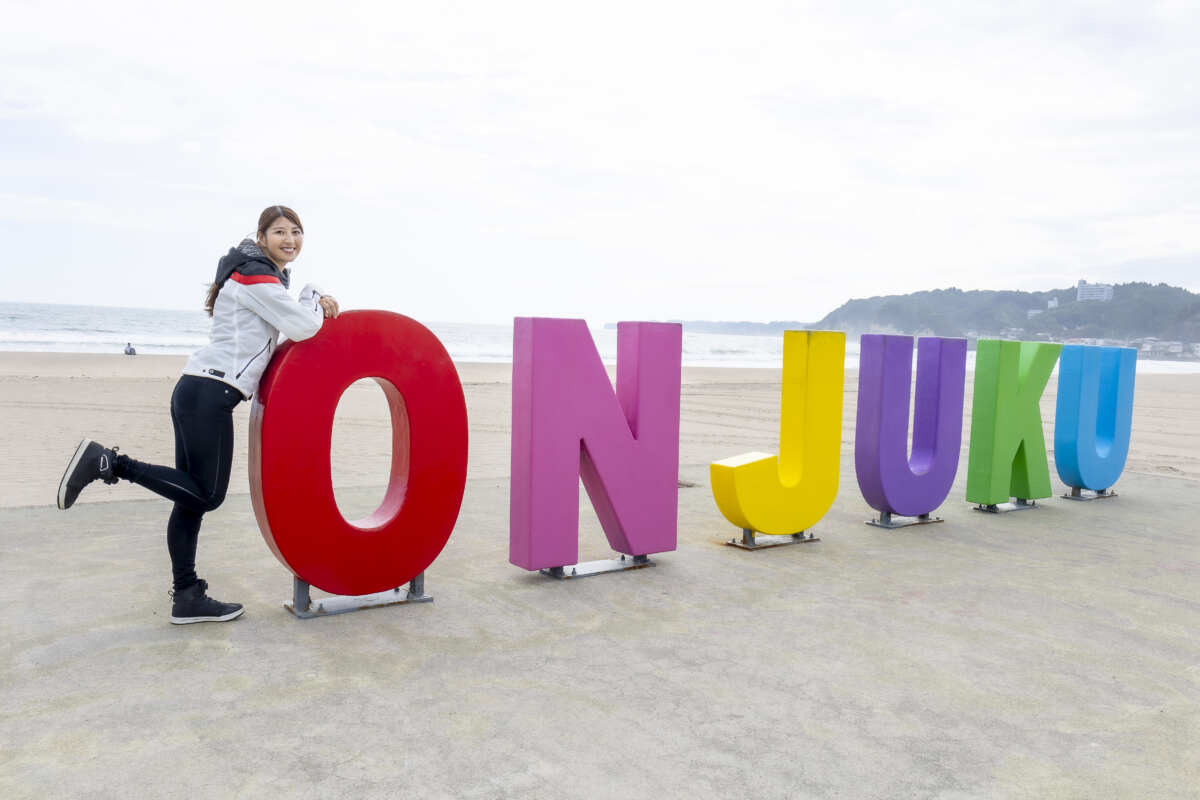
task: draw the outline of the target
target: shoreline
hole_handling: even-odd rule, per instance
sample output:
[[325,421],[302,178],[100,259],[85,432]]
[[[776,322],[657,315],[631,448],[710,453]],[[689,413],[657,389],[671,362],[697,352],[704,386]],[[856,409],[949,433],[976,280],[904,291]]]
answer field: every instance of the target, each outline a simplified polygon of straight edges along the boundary
[[[29,369],[40,368],[44,374],[69,375],[72,367],[96,372],[96,364],[87,364],[90,359],[98,359],[111,366],[118,362],[126,362],[132,366],[144,360],[156,360],[160,363],[177,363],[179,371],[191,353],[172,354],[150,353],[129,356],[119,353],[49,351],[0,350],[0,374],[27,374]],[[1166,375],[1200,375],[1200,360],[1146,360],[1139,358],[1137,365],[1137,376]],[[781,366],[741,363],[690,363],[684,359],[683,370],[720,370],[780,372]],[[452,358],[456,367],[489,369],[504,368],[511,370],[512,360],[460,360]],[[857,358],[847,358],[846,374],[857,371]],[[974,370],[974,359],[969,357],[965,371],[970,375]],[[37,359],[45,359],[49,362],[58,362],[50,366],[37,366]],[[127,370],[122,368],[118,374],[137,374],[137,370]],[[616,360],[608,359],[603,362],[612,370]]]

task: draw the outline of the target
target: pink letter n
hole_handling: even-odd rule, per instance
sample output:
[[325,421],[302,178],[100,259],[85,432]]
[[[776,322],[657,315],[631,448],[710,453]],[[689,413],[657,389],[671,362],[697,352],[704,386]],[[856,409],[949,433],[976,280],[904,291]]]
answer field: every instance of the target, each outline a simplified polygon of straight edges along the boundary
[[515,318],[514,329],[510,519],[510,562],[529,571],[578,563],[579,478],[584,485],[612,549],[630,556],[675,550],[676,544],[682,333],[680,324],[619,322],[616,394],[583,319]]

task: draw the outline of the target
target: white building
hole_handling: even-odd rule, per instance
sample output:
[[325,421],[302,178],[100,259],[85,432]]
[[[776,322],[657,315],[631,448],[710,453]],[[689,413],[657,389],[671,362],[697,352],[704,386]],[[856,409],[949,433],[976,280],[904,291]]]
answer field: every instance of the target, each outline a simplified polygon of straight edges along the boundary
[[1086,280],[1080,279],[1077,285],[1077,301],[1081,302],[1090,301],[1110,302],[1113,298],[1113,286],[1109,284],[1089,283]]

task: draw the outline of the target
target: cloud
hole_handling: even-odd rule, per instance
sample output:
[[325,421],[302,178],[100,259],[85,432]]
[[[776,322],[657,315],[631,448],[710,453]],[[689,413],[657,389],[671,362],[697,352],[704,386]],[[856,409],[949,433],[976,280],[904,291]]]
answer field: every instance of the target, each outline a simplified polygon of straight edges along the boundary
[[[386,305],[426,319],[503,321],[514,313],[620,318],[816,319],[849,297],[926,288],[1046,288],[1101,274],[1103,265],[1185,258],[1196,251],[1199,106],[1178,80],[1200,68],[1194,16],[1185,4],[856,4],[851,7],[760,2],[739,5],[612,3],[594,7],[518,2],[509,4],[208,6],[203,9],[123,3],[63,10],[27,4],[13,8],[0,35],[0,171],[11,262],[31,266],[13,286],[17,299],[124,303],[179,306],[264,205],[285,201],[302,212],[309,233],[301,263],[351,305]],[[143,285],[110,280],[113,272],[161,276]]]

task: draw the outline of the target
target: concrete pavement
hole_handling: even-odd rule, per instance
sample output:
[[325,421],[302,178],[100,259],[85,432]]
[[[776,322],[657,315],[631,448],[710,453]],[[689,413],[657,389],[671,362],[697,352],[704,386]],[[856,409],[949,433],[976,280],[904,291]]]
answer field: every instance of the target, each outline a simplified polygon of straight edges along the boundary
[[[280,607],[290,596],[290,576],[263,545],[246,495],[235,495],[204,523],[198,564],[215,597],[246,603],[246,617],[229,624],[170,626],[164,527],[169,505],[159,500],[81,504],[67,513],[44,507],[0,509],[0,640],[0,797],[317,797],[524,798],[528,797],[1159,798],[1200,797],[1200,491],[1189,481],[1126,474],[1116,500],[1081,504],[1052,499],[1040,510],[1000,516],[977,514],[961,499],[965,465],[940,525],[889,532],[862,525],[869,514],[844,463],[839,502],[816,530],[824,541],[752,554],[720,545],[738,532],[722,520],[708,492],[705,464],[690,464],[680,474],[699,486],[680,490],[680,549],[658,557],[656,568],[559,583],[507,564],[507,482],[470,480],[458,529],[426,578],[436,602],[299,622]],[[607,557],[609,551],[585,498],[581,558]]]

